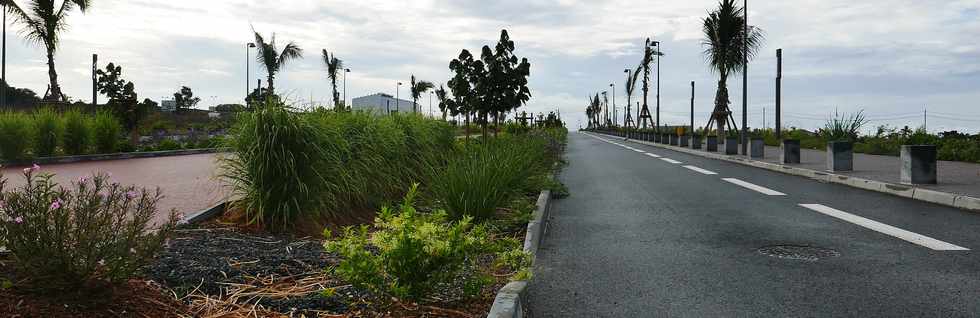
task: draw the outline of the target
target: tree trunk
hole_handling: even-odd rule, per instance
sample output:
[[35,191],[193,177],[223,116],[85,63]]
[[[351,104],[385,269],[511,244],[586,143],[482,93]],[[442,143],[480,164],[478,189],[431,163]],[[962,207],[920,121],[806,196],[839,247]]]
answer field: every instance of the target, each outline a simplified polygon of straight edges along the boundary
[[50,89],[49,96],[45,96],[45,99],[49,101],[63,101],[63,96],[60,87],[58,83],[58,76],[55,68],[54,55],[53,49],[49,48],[47,51],[47,60]]
[[727,81],[724,74],[718,83],[718,88],[716,93],[715,108],[713,115],[716,121],[719,144],[723,144],[726,136],[725,128],[728,118],[728,109],[729,99],[727,85]]
[[470,113],[466,111],[464,125],[465,141],[467,145],[469,140],[470,134],[469,129],[470,117]]
[[332,95],[335,106],[334,108],[338,111],[343,110],[344,106],[340,101],[338,101],[339,97],[337,89],[336,77],[331,77],[332,92],[333,94]]
[[267,78],[268,92],[268,98],[273,98],[271,97],[275,95],[274,82],[274,76],[275,75],[270,72]]

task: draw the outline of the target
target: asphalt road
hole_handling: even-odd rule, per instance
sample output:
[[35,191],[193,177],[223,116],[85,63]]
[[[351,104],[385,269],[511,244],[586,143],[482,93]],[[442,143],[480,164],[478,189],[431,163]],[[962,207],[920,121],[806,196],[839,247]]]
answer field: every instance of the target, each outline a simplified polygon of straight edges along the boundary
[[[807,179],[622,141],[613,137],[571,133],[566,159],[570,162],[560,176],[572,195],[555,202],[529,291],[530,310],[533,317],[917,317],[980,317],[980,257],[969,249],[980,249],[980,215],[932,204]],[[814,256],[817,260],[773,257],[760,252],[760,248],[773,246],[804,246],[798,258]]]

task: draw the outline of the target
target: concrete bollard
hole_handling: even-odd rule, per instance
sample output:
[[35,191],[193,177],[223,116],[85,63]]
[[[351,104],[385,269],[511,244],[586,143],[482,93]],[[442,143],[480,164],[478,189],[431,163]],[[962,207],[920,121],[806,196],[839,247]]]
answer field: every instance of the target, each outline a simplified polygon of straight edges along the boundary
[[800,141],[793,139],[787,139],[782,141],[781,151],[780,158],[780,162],[784,164],[800,164]]
[[738,155],[739,153],[738,148],[739,144],[738,137],[728,137],[726,138],[725,139],[725,154],[728,155]]
[[765,144],[764,139],[760,138],[751,138],[750,143],[750,157],[757,159],[764,158],[765,154]]
[[652,142],[656,143],[660,143],[660,134],[654,133],[652,135],[653,139]]
[[902,164],[901,173],[901,183],[913,185],[916,184],[938,184],[937,173],[937,147],[934,145],[903,145],[901,148],[901,160]]
[[835,141],[827,143],[827,169],[830,171],[853,171],[853,143],[849,141]]
[[716,136],[707,136],[706,139],[706,150],[709,152],[717,152],[718,150],[718,137]]
[[702,148],[702,141],[701,136],[697,135],[693,135],[691,139],[691,148],[694,149],[698,150]]
[[683,147],[689,147],[689,140],[690,136],[686,135],[682,135],[684,136],[680,136],[680,146]]
[[671,135],[669,134],[663,134],[662,139],[662,143],[666,145],[671,144]]
[[669,141],[670,145],[674,146],[678,146],[679,144],[679,137],[675,134],[670,134],[669,137]]

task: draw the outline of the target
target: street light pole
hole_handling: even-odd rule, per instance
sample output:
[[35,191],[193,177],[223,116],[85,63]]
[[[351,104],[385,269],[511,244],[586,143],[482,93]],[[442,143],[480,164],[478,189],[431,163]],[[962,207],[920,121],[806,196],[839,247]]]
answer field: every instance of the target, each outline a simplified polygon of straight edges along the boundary
[[429,92],[429,116],[431,119],[432,115],[432,97],[433,93],[431,92]]
[[344,70],[343,83],[343,104],[346,109],[347,107],[346,100],[347,102],[346,95],[346,90],[347,92],[346,85],[346,77],[349,72],[350,74],[350,70],[351,69],[347,68]]
[[616,102],[615,85],[616,84],[612,83],[610,85],[612,93],[613,99],[612,103],[613,107],[613,121],[615,127],[618,123],[618,116],[616,110]]
[[248,98],[249,94],[250,78],[250,73],[249,52],[249,48],[255,48],[256,46],[252,41],[246,44],[246,82],[245,89],[246,87],[245,102],[246,108],[249,108],[250,102]]
[[396,91],[396,112],[400,112],[400,101],[399,97],[400,91],[400,87],[402,84],[402,82],[397,82]]
[[5,74],[6,74],[6,27],[7,5],[8,4],[4,3],[2,16],[3,14],[2,39],[2,51],[0,59],[0,80],[4,84],[0,88],[0,109],[8,106],[6,100],[6,94],[7,96],[6,88],[7,86]]
[[653,45],[657,48],[656,54],[657,58],[656,65],[657,63],[657,82],[656,105],[656,124],[657,132],[661,132],[660,125],[660,73],[660,56],[662,55],[661,42],[659,41],[652,41]]
[[743,83],[742,128],[740,138],[742,155],[748,155],[747,134],[748,134],[747,127],[747,83],[748,61],[748,40],[749,32],[747,23],[748,19],[747,0],[743,0],[744,21],[743,38]]

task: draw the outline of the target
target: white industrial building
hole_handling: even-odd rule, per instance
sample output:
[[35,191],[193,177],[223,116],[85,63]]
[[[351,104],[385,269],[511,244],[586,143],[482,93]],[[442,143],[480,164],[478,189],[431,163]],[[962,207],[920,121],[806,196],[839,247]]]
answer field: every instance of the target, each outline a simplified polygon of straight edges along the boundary
[[413,108],[413,102],[409,100],[396,99],[391,95],[383,93],[378,93],[361,97],[353,98],[351,104],[352,110],[361,111],[370,111],[377,114],[386,114],[398,112],[411,112],[418,107]]
[[176,111],[176,101],[174,100],[161,100],[161,104],[160,105],[161,111],[166,112],[172,112]]

